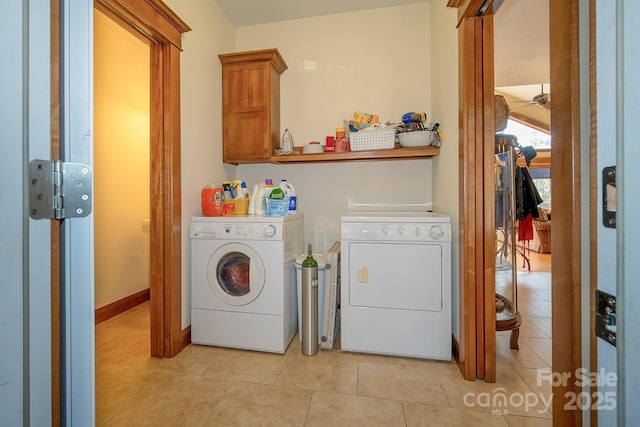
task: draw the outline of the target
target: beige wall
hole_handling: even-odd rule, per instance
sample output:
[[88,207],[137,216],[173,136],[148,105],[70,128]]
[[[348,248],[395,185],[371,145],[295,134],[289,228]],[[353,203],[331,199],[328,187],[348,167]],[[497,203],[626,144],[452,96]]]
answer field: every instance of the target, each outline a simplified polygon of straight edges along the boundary
[[459,340],[459,300],[460,296],[459,287],[459,256],[460,248],[459,244],[460,224],[459,212],[458,137],[458,32],[456,28],[457,16],[457,9],[446,7],[447,0],[432,0],[432,14],[431,18],[432,38],[432,60],[434,65],[432,69],[432,102],[434,114],[441,118],[446,139],[440,149],[440,155],[432,161],[433,167],[433,210],[451,216],[453,236],[452,247],[452,296],[453,314],[452,325],[453,333]]
[[438,121],[446,137],[439,156],[433,160],[388,161],[290,165],[242,165],[238,167],[237,178],[246,180],[249,187],[256,179],[271,178],[275,181],[285,178],[296,186],[300,208],[305,214],[305,242],[313,243],[318,252],[325,252],[340,236],[340,215],[349,208],[349,203],[423,204],[435,211],[451,216],[454,240],[452,244],[453,320],[454,335],[459,336],[458,250],[459,223],[458,206],[458,62],[457,10],[446,7],[446,0],[435,0],[423,3],[237,28],[237,51],[277,47],[290,67],[281,76],[281,129],[288,128],[292,133],[297,146],[313,140],[322,140],[356,110],[379,114],[383,120],[398,121],[406,111],[426,111],[429,120]]
[[143,228],[143,222],[149,218],[149,47],[101,13],[94,11],[94,181],[95,200],[94,205],[95,231],[95,306],[99,308],[149,287],[149,234]]
[[[381,119],[396,122],[408,111],[425,111],[430,119],[434,118],[432,106],[430,2],[405,6],[377,9],[237,28],[237,50],[250,50],[277,47],[290,67],[281,76],[281,129],[289,128],[298,147],[313,140],[322,141],[357,110],[380,115]],[[423,204],[429,208],[432,201],[432,162],[428,160],[351,162],[343,163],[271,165],[240,165],[236,177],[246,180],[249,186],[257,179],[271,178],[275,181],[285,178],[296,186],[299,206],[305,216],[305,242],[311,242],[318,252],[325,252],[340,236],[340,215],[348,209],[349,202],[363,204]]]
[[[353,203],[425,204],[451,215],[457,238],[457,37],[455,11],[446,9],[446,0],[437,0],[412,5],[234,28],[215,2],[207,0],[165,1],[193,30],[183,36],[183,51],[181,55],[183,236],[183,326],[190,324],[190,263],[189,226],[192,215],[200,215],[199,193],[203,185],[229,179],[245,179],[250,190],[254,180],[286,178],[295,185],[305,217],[305,240],[324,252],[339,236],[339,216]],[[322,140],[356,110],[378,113],[384,120],[398,121],[406,111],[426,111],[430,119],[439,121],[447,137],[438,160],[381,161],[293,165],[274,165],[268,164],[231,166],[222,164],[221,69],[217,54],[222,53],[278,47],[289,67],[281,78],[281,129],[290,128],[297,146],[312,140]],[[457,266],[453,266],[454,277],[457,281]]]
[[192,216],[201,215],[200,198],[200,191],[203,186],[210,183],[219,183],[224,179],[235,176],[235,167],[222,164],[222,116],[221,69],[218,53],[233,51],[235,44],[235,29],[214,0],[165,0],[165,3],[193,30],[183,35],[181,59],[181,82],[182,210],[183,245],[182,250],[183,301],[182,322],[184,328],[190,324],[191,293],[190,254],[189,228]]

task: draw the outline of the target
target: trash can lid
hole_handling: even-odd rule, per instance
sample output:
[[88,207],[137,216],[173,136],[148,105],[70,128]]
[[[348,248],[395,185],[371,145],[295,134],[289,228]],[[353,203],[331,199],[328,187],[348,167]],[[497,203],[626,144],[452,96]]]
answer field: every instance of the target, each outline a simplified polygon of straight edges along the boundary
[[[318,270],[325,270],[326,266],[326,261],[325,256],[326,255],[322,254],[313,253],[312,255],[315,260],[317,261],[318,265]],[[307,256],[307,253],[303,253],[298,256],[295,263],[296,264],[296,268],[301,268],[303,263]]]

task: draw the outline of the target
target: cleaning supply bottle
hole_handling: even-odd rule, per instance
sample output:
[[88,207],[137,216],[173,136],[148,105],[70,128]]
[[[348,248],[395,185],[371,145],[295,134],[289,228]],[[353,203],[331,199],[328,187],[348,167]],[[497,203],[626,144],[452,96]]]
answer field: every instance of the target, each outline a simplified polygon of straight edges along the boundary
[[285,189],[284,189],[280,187],[273,187],[270,192],[268,198],[274,200],[285,200],[286,196]]
[[266,205],[264,200],[265,186],[264,182],[259,182],[257,192],[255,197],[253,197],[254,210],[254,214],[259,215],[266,215]]
[[[233,198],[236,199],[240,199],[244,198],[244,193],[243,195],[242,187],[243,181],[235,179],[231,184],[231,188],[233,192]],[[246,186],[245,184],[245,188],[246,190]]]
[[288,203],[284,189],[275,186],[269,194],[267,208],[267,215],[284,216],[288,214]]
[[318,351],[318,264],[312,255],[312,247],[310,243],[308,245],[308,253],[306,258],[302,264],[302,351],[304,355],[315,355]]
[[285,129],[284,133],[283,134],[280,147],[283,154],[289,154],[293,153],[293,149],[294,145],[293,139],[288,129]]
[[259,183],[257,180],[254,184],[250,197],[248,212],[249,215],[253,215],[256,214],[256,210],[255,201],[259,199],[258,198]]
[[225,195],[225,199],[229,200],[234,198],[234,192],[233,188],[232,183],[231,181],[225,180],[226,181],[222,181],[222,185]]
[[282,179],[280,184],[280,188],[284,190],[288,200],[288,214],[293,214],[297,212],[297,199],[296,192],[294,186],[290,183],[285,180],[287,179]]
[[240,182],[240,187],[239,194],[236,198],[250,199],[250,195],[246,186],[246,183],[243,181]]
[[268,202],[269,196],[274,187],[273,188],[273,184],[272,179],[268,178],[266,179],[265,180],[264,187],[261,204],[262,204],[263,214],[268,214],[267,206]]

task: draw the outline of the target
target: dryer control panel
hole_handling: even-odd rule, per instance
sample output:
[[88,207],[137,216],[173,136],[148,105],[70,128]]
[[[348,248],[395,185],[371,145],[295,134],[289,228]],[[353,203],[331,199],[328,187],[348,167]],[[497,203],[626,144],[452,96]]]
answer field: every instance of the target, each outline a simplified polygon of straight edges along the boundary
[[389,241],[412,242],[427,242],[431,241],[446,242],[451,242],[451,227],[450,223],[439,222],[433,223],[376,223],[372,222],[358,223],[357,222],[349,223],[342,222],[341,227],[341,239],[352,240],[374,240]]

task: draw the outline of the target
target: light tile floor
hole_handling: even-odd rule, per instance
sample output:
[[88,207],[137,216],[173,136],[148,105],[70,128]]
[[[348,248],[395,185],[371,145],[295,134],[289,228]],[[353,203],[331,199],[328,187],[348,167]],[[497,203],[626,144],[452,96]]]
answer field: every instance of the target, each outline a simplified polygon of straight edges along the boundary
[[518,309],[522,316],[522,324],[520,328],[519,345],[519,350],[511,350],[509,343],[510,331],[501,331],[496,333],[496,363],[498,370],[505,367],[512,367],[521,379],[538,395],[545,406],[551,411],[551,384],[546,380],[551,370],[552,347],[551,332],[551,254],[539,254],[533,251],[526,251],[531,263],[530,271],[522,266],[522,257],[517,257],[519,261],[517,279]]
[[191,345],[173,359],[158,359],[149,357],[149,307],[146,303],[96,326],[96,425],[101,426],[434,426],[551,426],[551,416],[545,400],[551,389],[538,381],[539,370],[550,367],[550,317],[544,315],[550,300],[550,285],[536,273],[525,273],[521,281],[521,296],[535,315],[526,315],[521,334],[519,351],[509,350],[508,333],[498,333],[497,382],[493,384],[463,380],[455,363],[321,350],[316,356],[303,356],[299,339],[295,337],[284,355]]

